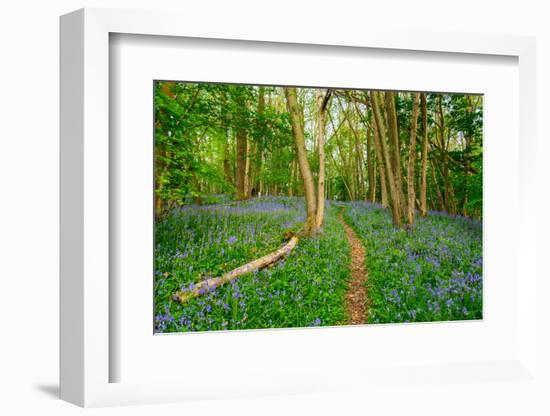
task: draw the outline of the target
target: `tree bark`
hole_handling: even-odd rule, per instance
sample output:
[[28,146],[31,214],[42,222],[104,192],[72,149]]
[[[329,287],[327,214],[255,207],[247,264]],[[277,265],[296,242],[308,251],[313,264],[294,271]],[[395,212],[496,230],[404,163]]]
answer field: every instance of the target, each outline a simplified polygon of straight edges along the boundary
[[230,129],[227,129],[227,135],[226,139],[224,143],[224,157],[223,164],[225,181],[230,184],[234,183],[233,182],[232,171],[230,161],[230,152],[229,145],[231,136]]
[[408,197],[407,218],[409,227],[412,228],[414,224],[415,204],[414,174],[416,150],[416,135],[418,115],[420,93],[414,93],[413,104],[410,135],[410,142],[407,178],[408,184],[408,189],[407,193]]
[[401,217],[404,215],[404,207],[403,205],[405,201],[403,192],[401,163],[400,156],[400,148],[398,126],[395,102],[395,93],[391,91],[387,91],[385,94],[385,101],[388,129],[388,136],[390,140],[390,150],[392,157],[394,179],[396,187],[396,194],[398,198],[397,205]]
[[246,198],[245,176],[246,174],[247,146],[247,136],[246,132],[243,128],[239,128],[236,133],[236,163],[235,182],[237,193],[237,199],[241,200]]
[[243,190],[244,194],[244,198],[241,199],[247,199],[251,196],[249,195],[250,183],[250,176],[251,166],[250,159],[251,147],[251,143],[247,136],[246,147],[245,167],[244,170],[244,188]]
[[296,165],[294,159],[291,163],[290,168],[290,178],[288,188],[288,196],[290,197],[294,196],[294,183],[295,171]]
[[[247,156],[248,145],[247,132],[243,125],[244,121],[240,120],[241,125],[237,128],[236,135],[236,163],[235,182],[238,200],[242,200],[247,198],[246,177],[247,164],[248,154]],[[239,96],[238,99],[238,103],[243,111],[246,104],[243,97]]]
[[449,213],[454,214],[456,213],[456,204],[454,196],[454,192],[452,188],[451,182],[450,184],[448,154],[447,156],[448,147],[445,135],[445,130],[446,130],[444,113],[442,103],[442,96],[441,93],[438,97],[439,122],[440,132],[440,146],[442,150],[441,157],[441,171],[444,187],[444,196],[446,209]]
[[319,90],[317,96],[318,124],[318,138],[317,142],[318,146],[319,162],[319,170],[318,183],[317,200],[316,223],[316,227],[319,228],[322,226],[324,218],[325,192],[325,115],[325,111],[330,95],[330,90],[325,93],[321,90]]
[[[383,156],[381,148],[381,138],[380,134],[378,130],[376,119],[374,116],[374,109],[373,114],[374,121],[373,125],[374,141],[375,150],[377,162],[380,183],[381,193],[381,202],[383,207],[386,208],[389,206],[388,197],[388,192],[386,180],[386,175],[384,163]],[[374,107],[371,105],[371,109]]]
[[312,235],[316,230],[316,203],[314,182],[307,156],[305,145],[305,138],[301,121],[300,108],[297,101],[297,92],[295,87],[285,87],[284,89],[286,100],[287,108],[290,115],[292,129],[294,137],[296,152],[301,174],[303,181],[304,191],[306,203],[307,218],[302,232],[306,235]]
[[439,203],[440,211],[447,211],[445,204],[444,198],[439,187],[435,171],[434,162],[430,161],[431,168],[432,178],[438,199]]
[[[261,169],[262,159],[260,155],[262,151],[262,140],[257,140],[249,143],[249,147],[248,160],[249,168],[247,192],[248,198],[257,195],[259,186],[258,185],[258,179]],[[260,132],[263,131],[263,117],[265,109],[265,87],[261,86],[258,90],[258,101],[257,114],[258,116],[257,127]]]
[[385,127],[381,116],[380,107],[379,93],[375,91],[371,91],[372,106],[379,135],[382,153],[385,165],[385,170],[390,191],[392,216],[393,222],[396,227],[400,228],[402,224],[401,211],[400,206],[401,202],[393,170],[390,156],[390,152],[384,138],[386,137]]
[[427,108],[426,97],[425,93],[421,93],[422,131],[423,136],[422,149],[421,176],[420,208],[421,214],[425,218],[427,215],[427,170],[428,148],[428,138],[427,115]]
[[164,202],[161,196],[164,187],[163,184],[163,178],[167,171],[167,168],[162,160],[162,156],[165,156],[165,150],[159,149],[156,154],[155,169],[155,217],[158,218],[162,215],[164,208]]
[[217,278],[210,278],[202,281],[195,285],[192,289],[178,291],[171,297],[175,302],[185,303],[191,299],[210,292],[226,283],[236,279],[241,276],[264,268],[274,263],[289,254],[294,248],[298,242],[298,237],[293,236],[284,246],[269,254],[244,265],[230,271]]
[[368,187],[368,191],[367,202],[374,202],[376,197],[376,187],[374,170],[373,151],[373,145],[372,132],[369,126],[365,126],[367,138],[367,163],[368,180],[369,182]]
[[[359,199],[358,196],[365,197],[364,176],[363,168],[364,164],[363,157],[363,146],[358,132],[352,121],[350,114],[349,109],[345,109],[339,97],[338,97],[337,101],[347,123],[353,135],[354,140],[353,144],[350,137],[349,150],[350,161],[348,163],[356,173],[354,177],[356,180],[355,184],[354,199]],[[355,154],[354,163],[351,161],[352,151],[355,147]],[[351,101],[349,94],[347,97]]]
[[333,161],[334,165],[338,171],[346,189],[347,194],[350,200],[353,200],[353,184],[351,171],[346,161],[344,153],[343,146],[340,136],[337,134],[343,122],[336,127],[331,115],[329,111],[328,116],[333,129],[333,133],[332,137],[334,137],[337,145],[338,153],[341,162],[342,170],[339,166],[331,152],[330,154]]
[[[374,166],[376,157],[374,148],[376,145],[373,141],[373,130],[375,128],[370,125],[366,117],[362,113],[357,104],[358,98],[347,95],[353,102],[356,112],[359,116],[365,128],[367,141],[367,151],[366,155],[367,159],[367,167],[368,189],[366,196],[367,202],[375,202],[376,198],[376,175]],[[373,106],[369,101],[369,96],[365,94],[364,100],[358,100],[367,106],[367,113],[368,111],[368,106]],[[386,197],[386,207],[387,205],[387,195]]]

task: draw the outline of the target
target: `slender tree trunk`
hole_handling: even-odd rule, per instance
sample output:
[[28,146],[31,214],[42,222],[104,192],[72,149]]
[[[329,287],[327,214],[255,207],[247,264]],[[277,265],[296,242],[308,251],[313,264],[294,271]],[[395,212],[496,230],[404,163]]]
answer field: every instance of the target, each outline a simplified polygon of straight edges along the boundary
[[235,182],[237,194],[237,199],[241,200],[246,199],[247,195],[246,190],[246,173],[247,151],[247,134],[245,129],[239,128],[236,133],[236,163]]
[[358,189],[358,181],[357,170],[355,164],[355,160],[353,157],[353,140],[352,136],[348,136],[347,151],[348,149],[347,158],[347,163],[349,167],[350,171],[350,178],[352,193],[350,200],[356,200],[356,197]]
[[294,159],[291,163],[290,180],[290,182],[288,188],[288,196],[292,197],[294,194],[294,188],[295,174],[296,164]]
[[444,198],[442,194],[439,186],[438,183],[433,162],[430,161],[431,168],[432,178],[438,199],[439,203],[440,211],[447,211],[445,204]]
[[259,196],[263,196],[264,194],[264,181],[262,171],[262,169],[264,161],[264,153],[262,148],[259,153],[259,157],[260,161],[258,174],[259,176]]
[[420,209],[421,215],[426,218],[427,214],[427,170],[428,148],[427,109],[426,96],[424,92],[421,95],[422,129],[423,138],[422,147],[421,177]]
[[383,123],[380,111],[380,101],[378,96],[379,92],[371,91],[372,106],[379,134],[382,152],[385,164],[385,169],[387,176],[387,182],[389,186],[391,198],[391,206],[393,222],[396,227],[400,228],[402,224],[401,211],[400,206],[401,202],[393,170],[390,156],[390,152],[384,138],[386,137],[385,127]]
[[[249,142],[248,163],[248,179],[247,194],[249,198],[258,193],[257,179],[260,174],[262,159],[260,156],[261,150],[261,141]],[[258,103],[257,112],[258,116],[257,125],[258,130],[262,132],[263,126],[263,117],[265,110],[265,87],[261,86],[258,90]]]
[[[365,196],[366,201],[375,202],[376,198],[376,176],[374,164],[375,164],[375,157],[373,145],[372,128],[367,119],[362,113],[357,104],[357,100],[352,99],[356,112],[359,116],[364,126],[366,132],[367,140],[366,144],[367,148],[366,156],[367,158],[367,168],[368,190]],[[369,98],[368,94],[365,94],[364,104],[369,105]]]
[[369,180],[368,188],[368,192],[367,201],[371,202],[375,202],[376,192],[376,187],[374,170],[373,151],[373,147],[372,132],[369,126],[365,126],[367,138],[367,162],[368,182]]
[[318,137],[319,169],[318,183],[317,200],[316,227],[319,228],[322,226],[324,218],[325,192],[325,148],[324,150],[325,142],[325,111],[330,92],[323,93],[320,89],[317,96],[318,126]]
[[403,192],[401,163],[400,158],[400,148],[398,127],[395,103],[395,93],[391,91],[385,92],[385,102],[388,127],[388,136],[390,140],[390,151],[393,156],[392,158],[393,164],[393,171],[396,189],[397,201],[397,208],[401,217],[404,215],[404,207],[403,205],[405,201]]
[[[351,201],[353,198],[353,190],[352,192],[353,185],[353,177],[351,169],[346,160],[345,156],[344,147],[340,137],[337,133],[334,137],[336,141],[339,157],[341,161],[341,165],[343,170],[344,171],[340,170],[340,176],[341,176],[347,191],[348,195]],[[333,157],[334,166],[340,166],[336,162]],[[334,130],[334,125],[331,118],[331,123]],[[329,119],[330,117],[330,111],[329,114]]]
[[441,157],[441,171],[444,187],[444,193],[445,205],[448,212],[452,214],[456,214],[456,204],[454,194],[450,180],[448,158],[447,152],[448,148],[447,141],[445,135],[446,130],[444,114],[442,104],[442,97],[440,93],[438,97],[438,103],[440,127],[440,146],[442,150]]
[[[348,164],[353,167],[352,171],[356,171],[354,177],[356,180],[355,182],[354,199],[360,199],[359,194],[363,199],[366,195],[364,184],[364,178],[363,167],[364,163],[363,158],[363,148],[360,136],[351,118],[349,110],[345,108],[339,97],[338,99],[338,104],[344,115],[344,117],[353,135],[354,140],[352,143],[352,139],[350,136],[349,151],[349,160]],[[352,149],[355,149],[355,157],[352,162]]]
[[167,153],[163,150],[159,149],[156,156],[155,167],[156,172],[155,179],[156,184],[155,185],[155,215],[158,219],[162,215],[164,208],[164,202],[161,196],[164,187],[163,182],[164,177],[167,172],[167,168],[164,162],[160,159]]
[[[237,193],[237,199],[241,200],[247,198],[247,180],[246,178],[247,174],[248,146],[247,131],[241,124],[236,132],[236,163],[235,182]],[[244,97],[238,96],[238,103],[244,110],[246,103]]]
[[[461,203],[462,213],[464,216],[468,216],[469,214],[467,207],[469,200],[469,177],[471,173],[470,168],[470,164],[471,142],[472,138],[469,133],[465,135],[465,147],[463,152],[466,157],[464,161],[464,189],[462,201]],[[467,96],[468,103],[467,110],[469,114],[472,114],[474,110],[474,103],[471,96]]]
[[244,198],[242,199],[248,199],[249,197],[250,181],[250,152],[251,144],[247,137],[246,146],[246,155],[245,159],[244,178]]
[[388,192],[387,188],[385,168],[383,158],[381,147],[381,140],[380,134],[378,130],[377,123],[373,113],[373,117],[374,121],[373,125],[374,139],[374,144],[377,162],[379,176],[380,180],[381,196],[381,202],[383,207],[386,208],[389,206],[388,201]]
[[233,183],[232,171],[230,161],[230,151],[229,147],[230,139],[231,136],[230,129],[227,129],[227,136],[223,147],[224,155],[223,164],[225,181],[229,184]]
[[301,119],[300,109],[297,100],[297,92],[295,87],[284,87],[286,99],[287,108],[290,115],[292,129],[294,137],[297,157],[303,182],[306,204],[307,216],[303,231],[305,235],[310,235],[316,231],[316,203],[314,182],[307,156],[305,144],[305,139]]
[[410,142],[408,166],[408,191],[407,193],[408,197],[407,218],[409,227],[412,228],[414,223],[415,205],[414,171],[416,151],[416,135],[418,115],[420,93],[414,93],[410,135]]
[[247,196],[248,198],[252,197],[256,184],[256,177],[258,164],[257,159],[258,161],[257,154],[257,148],[256,143],[249,140],[247,164],[248,165],[247,186]]
[[350,199],[351,201],[352,196],[352,192],[350,188],[350,184],[348,182],[346,178],[348,175],[340,169],[339,165],[332,154],[333,153],[329,153],[335,169],[338,173],[339,175],[342,179],[346,193]]

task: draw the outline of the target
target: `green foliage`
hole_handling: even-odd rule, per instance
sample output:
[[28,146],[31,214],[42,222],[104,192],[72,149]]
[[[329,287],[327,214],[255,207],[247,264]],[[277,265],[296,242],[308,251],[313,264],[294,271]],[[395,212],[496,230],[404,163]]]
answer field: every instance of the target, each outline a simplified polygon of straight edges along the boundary
[[368,271],[368,291],[371,302],[369,322],[376,323],[415,322],[482,319],[482,230],[480,221],[434,212],[426,218],[417,218],[413,233],[392,226],[390,217],[386,211],[375,205],[356,202],[349,205],[345,217],[363,241],[367,254],[366,264]]
[[[288,167],[292,145],[292,137],[287,114],[269,105],[264,106],[263,111],[259,111],[258,104],[259,87],[237,85],[199,84],[176,82],[155,82],[155,171],[156,195],[169,205],[181,204],[190,196],[201,198],[211,193],[233,193],[235,189],[232,179],[224,169],[224,162],[229,168],[229,174],[233,176],[234,154],[234,136],[237,130],[244,129],[250,142],[256,144],[259,149],[255,157],[259,158],[265,153],[282,149],[282,160],[276,165]],[[284,183],[286,178],[279,177],[280,182]],[[266,92],[272,92],[273,88],[267,88]]]
[[209,276],[217,276],[262,255],[269,253],[283,244],[282,235],[285,230],[298,230],[304,219],[303,198],[260,198],[255,200],[214,207],[190,207],[175,212],[159,223],[156,230],[155,277],[155,297],[156,331],[168,332],[314,326],[343,324],[346,319],[344,300],[349,274],[350,251],[343,228],[337,218],[338,209],[328,205],[324,233],[317,238],[303,239],[287,258],[273,267],[241,277],[234,282],[182,305],[171,301],[172,293]]

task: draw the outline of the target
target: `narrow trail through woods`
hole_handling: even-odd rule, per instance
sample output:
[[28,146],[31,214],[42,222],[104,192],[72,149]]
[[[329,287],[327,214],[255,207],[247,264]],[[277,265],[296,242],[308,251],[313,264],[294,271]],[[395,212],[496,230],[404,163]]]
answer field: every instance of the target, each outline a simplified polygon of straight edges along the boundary
[[365,285],[367,278],[367,272],[365,268],[365,250],[361,242],[354,231],[344,220],[343,215],[344,207],[342,207],[339,213],[339,220],[344,227],[351,250],[351,262],[350,266],[351,274],[351,279],[350,286],[346,295],[346,307],[349,319],[348,323],[354,325],[366,323],[367,301],[367,291]]

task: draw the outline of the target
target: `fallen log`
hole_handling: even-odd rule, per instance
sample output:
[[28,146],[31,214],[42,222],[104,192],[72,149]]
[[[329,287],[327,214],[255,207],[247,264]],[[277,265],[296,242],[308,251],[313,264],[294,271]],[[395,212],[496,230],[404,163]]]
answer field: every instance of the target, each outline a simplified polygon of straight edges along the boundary
[[176,292],[172,297],[174,301],[184,303],[191,299],[210,292],[223,285],[245,274],[260,270],[273,264],[290,253],[294,248],[299,240],[297,236],[293,236],[284,246],[273,252],[246,264],[230,271],[219,277],[206,279],[189,288]]

